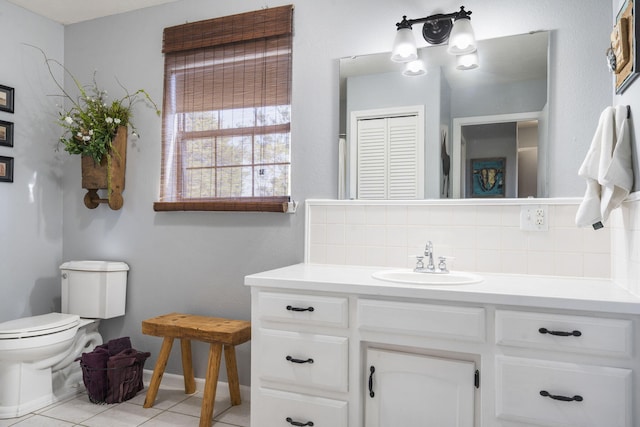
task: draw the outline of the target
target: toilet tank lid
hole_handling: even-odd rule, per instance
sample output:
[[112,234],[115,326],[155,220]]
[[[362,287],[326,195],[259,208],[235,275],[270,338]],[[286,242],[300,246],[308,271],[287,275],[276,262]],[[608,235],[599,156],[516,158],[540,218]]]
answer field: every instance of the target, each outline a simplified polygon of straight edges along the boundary
[[34,316],[17,319],[0,323],[0,339],[12,339],[53,333],[64,330],[69,329],[78,325],[80,321],[79,316],[74,314],[54,313]]
[[128,271],[129,267],[126,263],[122,262],[106,261],[98,261],[86,260],[84,261],[71,261],[63,263],[60,267],[61,270],[93,271],[100,271],[104,272],[117,271]]

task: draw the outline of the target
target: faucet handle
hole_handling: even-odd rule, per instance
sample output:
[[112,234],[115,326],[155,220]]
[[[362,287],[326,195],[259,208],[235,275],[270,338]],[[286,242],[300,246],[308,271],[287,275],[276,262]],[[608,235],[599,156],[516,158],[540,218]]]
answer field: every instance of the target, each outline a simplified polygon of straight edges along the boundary
[[416,264],[414,270],[414,271],[419,272],[424,271],[424,264],[423,260],[424,256],[420,255],[415,255],[416,260]]
[[446,266],[447,257],[443,256],[441,256],[439,257],[438,270],[441,272],[448,272],[447,265]]

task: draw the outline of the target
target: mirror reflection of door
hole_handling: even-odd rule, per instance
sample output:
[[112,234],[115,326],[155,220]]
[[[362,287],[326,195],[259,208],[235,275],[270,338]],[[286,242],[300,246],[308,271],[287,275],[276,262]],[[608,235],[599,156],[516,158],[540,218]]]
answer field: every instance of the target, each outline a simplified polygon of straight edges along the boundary
[[424,159],[424,105],[370,110],[352,111],[347,142],[349,146],[350,168],[349,180],[350,194],[359,199],[424,199]]
[[462,145],[461,156],[463,167],[461,172],[465,178],[461,180],[464,186],[464,197],[478,197],[478,193],[474,194],[472,182],[473,177],[472,162],[499,158],[505,158],[505,165],[502,173],[504,177],[504,189],[502,193],[488,192],[486,197],[497,197],[518,198],[537,197],[538,167],[538,120],[533,120],[463,125],[461,129],[461,141]]

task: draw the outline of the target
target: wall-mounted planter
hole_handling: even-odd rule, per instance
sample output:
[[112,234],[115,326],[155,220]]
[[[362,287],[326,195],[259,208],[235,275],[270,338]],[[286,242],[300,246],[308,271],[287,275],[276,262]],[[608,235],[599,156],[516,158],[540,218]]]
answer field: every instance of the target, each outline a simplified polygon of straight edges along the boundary
[[[123,205],[123,200],[122,193],[125,187],[126,154],[127,144],[127,135],[128,129],[124,126],[120,126],[112,143],[113,149],[108,156],[104,156],[100,164],[98,164],[89,156],[82,156],[82,188],[89,190],[84,198],[84,203],[87,208],[94,209],[101,203],[107,203],[110,208],[114,210],[119,210]],[[97,192],[103,189],[107,191],[107,197],[102,199]]]

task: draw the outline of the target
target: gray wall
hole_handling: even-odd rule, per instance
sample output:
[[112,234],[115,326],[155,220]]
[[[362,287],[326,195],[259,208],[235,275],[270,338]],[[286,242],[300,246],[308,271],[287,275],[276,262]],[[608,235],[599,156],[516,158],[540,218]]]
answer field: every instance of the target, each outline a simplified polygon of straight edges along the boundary
[[452,100],[451,116],[456,117],[467,117],[529,112],[542,110],[547,102],[547,80],[535,80],[531,81],[510,83],[452,90],[451,96]]
[[[633,168],[635,172],[634,179],[634,184],[633,191],[640,191],[640,153],[638,141],[638,136],[640,133],[640,77],[638,77],[634,83],[625,90],[625,92],[619,95],[614,95],[613,105],[629,105],[632,111],[630,125],[631,130],[633,157],[634,157]],[[612,17],[612,26],[618,12],[624,2],[623,0],[612,0],[613,10]],[[610,77],[611,87],[615,87],[612,76]]]
[[[134,120],[143,138],[130,142],[124,208],[113,212],[103,205],[94,210],[85,209],[80,181],[80,158],[62,156],[63,204],[59,205],[60,188],[56,183],[60,166],[51,148],[60,133],[39,116],[23,118],[34,126],[48,126],[47,137],[21,137],[24,152],[12,151],[20,158],[22,187],[0,185],[2,237],[9,247],[4,246],[2,292],[12,297],[0,300],[0,313],[47,312],[52,297],[34,297],[37,306],[21,310],[14,308],[37,295],[40,276],[57,288],[57,267],[63,260],[96,258],[127,261],[131,266],[126,317],[104,321],[101,327],[106,339],[129,334],[136,346],[154,353],[147,367],[153,366],[161,340],[140,334],[140,323],[144,318],[173,310],[248,319],[250,315],[249,290],[242,285],[245,274],[302,261],[304,206],[296,215],[245,213],[153,213],[152,206],[158,195],[160,172],[160,120],[148,109],[136,109]],[[391,3],[384,0],[291,0],[296,6],[293,69],[292,190],[295,199],[336,197],[337,180],[338,90],[338,57],[390,50],[396,23],[403,14],[413,17],[456,10],[460,2],[441,0],[429,3],[401,0]],[[603,65],[613,9],[599,0],[493,0],[469,0],[464,5],[474,12],[473,22],[477,37],[482,39],[542,29],[553,30],[551,56],[552,60],[550,114],[554,119],[549,127],[551,196],[579,196],[585,188],[576,172],[587,149],[601,110],[611,102],[611,79]],[[86,83],[96,68],[103,87],[113,94],[120,94],[115,75],[128,89],[146,88],[157,101],[162,99],[163,56],[160,52],[163,27],[258,9],[266,5],[260,1],[185,0],[169,4],[64,27],[64,40],[57,25],[45,21],[42,44],[51,56],[63,59],[59,49],[64,41],[64,64]],[[14,9],[2,0],[2,36],[16,45],[31,38],[38,19]],[[46,201],[36,207],[28,201],[28,177],[35,171],[46,177],[40,184],[50,187],[39,192]],[[28,76],[23,65],[16,70],[0,62],[0,80],[21,81]],[[249,384],[249,349],[246,345],[239,348],[240,383]],[[207,348],[195,346],[195,375],[203,378]],[[34,268],[27,277],[6,276],[14,266]],[[170,361],[168,372],[181,372],[177,352]],[[8,59],[21,62],[24,52],[14,47]],[[31,101],[35,105],[50,102],[39,89],[40,97]],[[35,236],[20,240],[14,230]],[[267,6],[284,5],[289,1],[276,1]],[[5,70],[11,68],[14,78],[8,79]],[[638,95],[639,83],[629,90]],[[45,80],[40,72],[36,81]],[[42,106],[41,115],[50,110]]]
[[0,146],[0,156],[14,157],[14,183],[0,182],[0,322],[59,309],[60,282],[57,269],[62,258],[62,184],[61,153],[54,152],[57,131],[55,105],[56,99],[45,95],[55,93],[51,80],[45,70],[42,56],[38,51],[22,43],[35,45],[58,57],[62,56],[64,41],[64,27],[4,1],[0,0],[0,44],[2,51],[0,62],[0,84],[15,88],[15,113],[0,112],[0,120],[14,122],[14,148]]

